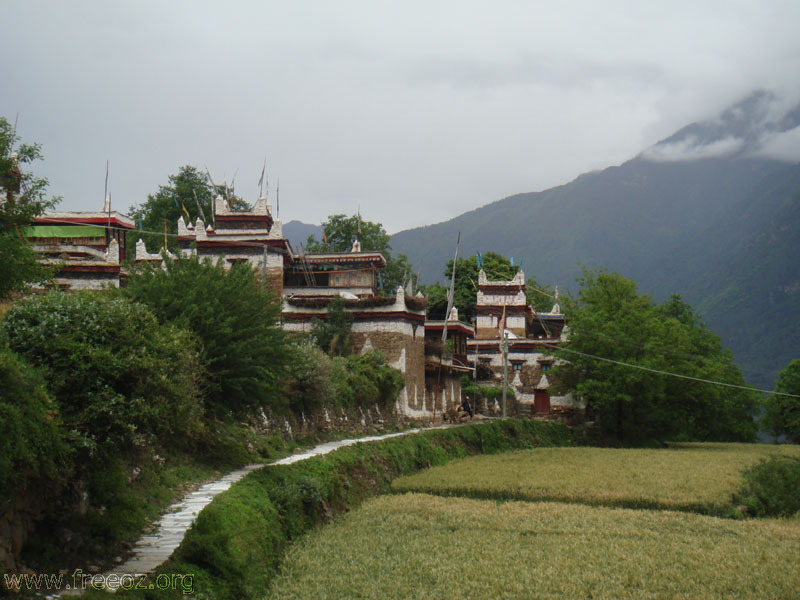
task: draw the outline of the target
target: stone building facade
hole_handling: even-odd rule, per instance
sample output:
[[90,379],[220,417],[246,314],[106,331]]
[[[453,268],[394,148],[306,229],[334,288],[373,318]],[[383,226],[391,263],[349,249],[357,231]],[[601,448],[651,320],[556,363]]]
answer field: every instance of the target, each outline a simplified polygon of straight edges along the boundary
[[582,410],[582,405],[571,395],[551,395],[551,382],[547,374],[555,361],[550,351],[566,339],[567,330],[566,319],[557,301],[549,312],[539,312],[527,304],[524,272],[520,269],[512,280],[490,281],[482,268],[479,272],[476,312],[477,331],[475,339],[467,342],[469,360],[484,372],[492,373],[485,385],[502,385],[504,352],[507,352],[508,387],[513,390],[513,397],[509,401],[507,412],[510,416],[563,416],[568,418]]
[[107,287],[119,287],[122,264],[125,254],[125,233],[135,227],[131,218],[111,210],[110,199],[106,198],[102,211],[67,211],[49,212],[36,218],[33,224],[25,229],[24,234],[40,257],[40,261],[55,268],[54,277],[44,286],[70,290],[89,289],[98,290]]

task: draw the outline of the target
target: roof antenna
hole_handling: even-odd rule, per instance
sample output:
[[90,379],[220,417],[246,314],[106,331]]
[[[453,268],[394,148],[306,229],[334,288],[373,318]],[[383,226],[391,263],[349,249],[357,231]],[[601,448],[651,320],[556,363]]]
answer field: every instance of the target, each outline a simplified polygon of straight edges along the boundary
[[279,176],[277,181],[276,200],[276,215],[279,220],[280,218],[280,213],[279,208],[280,210],[279,197],[279,187],[280,181]]

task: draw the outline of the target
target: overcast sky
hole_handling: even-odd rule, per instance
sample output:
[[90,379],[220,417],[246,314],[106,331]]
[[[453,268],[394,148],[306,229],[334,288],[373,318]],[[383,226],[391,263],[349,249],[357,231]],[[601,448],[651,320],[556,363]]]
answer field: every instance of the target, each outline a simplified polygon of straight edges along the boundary
[[361,212],[365,219],[382,222],[390,233],[443,220],[511,194],[544,189],[567,182],[582,173],[623,162],[688,123],[708,117],[760,87],[787,98],[800,99],[800,2],[793,0],[518,2],[347,2],[49,1],[2,1],[4,27],[0,40],[0,114],[13,122],[17,114],[21,138],[42,143],[46,160],[35,165],[36,172],[50,179],[50,193],[63,196],[62,210],[95,210],[102,206],[106,160],[110,161],[109,188],[115,208],[124,211],[142,201],[183,164],[207,166],[217,183],[235,178],[236,192],[252,203],[265,156],[274,207],[276,182],[280,177],[280,218],[318,224],[329,214]]

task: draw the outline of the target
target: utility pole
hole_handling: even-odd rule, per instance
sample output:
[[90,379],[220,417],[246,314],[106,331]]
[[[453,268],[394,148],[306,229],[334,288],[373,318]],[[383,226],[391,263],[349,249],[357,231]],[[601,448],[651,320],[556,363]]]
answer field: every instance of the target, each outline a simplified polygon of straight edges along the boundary
[[503,356],[503,380],[502,403],[502,417],[506,419],[507,413],[507,398],[508,376],[508,339],[507,332],[503,331],[503,341],[501,345],[501,348]]

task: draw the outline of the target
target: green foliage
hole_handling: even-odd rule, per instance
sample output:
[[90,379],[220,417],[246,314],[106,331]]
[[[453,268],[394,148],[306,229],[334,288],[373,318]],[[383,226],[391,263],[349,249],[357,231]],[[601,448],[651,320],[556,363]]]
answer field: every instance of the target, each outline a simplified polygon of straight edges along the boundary
[[790,517],[800,513],[800,460],[783,457],[773,457],[768,460],[764,460],[744,473],[745,484],[740,496],[740,501],[757,517]]
[[572,390],[586,400],[588,410],[594,414],[604,436],[625,443],[642,443],[649,439],[689,439],[731,441],[749,441],[754,438],[756,429],[753,417],[759,399],[753,392],[676,378],[576,354],[570,350],[642,367],[738,385],[745,384],[740,372],[733,364],[731,353],[721,345],[718,337],[709,332],[689,306],[676,295],[662,305],[655,305],[649,295],[638,294],[635,282],[614,273],[587,270],[579,281],[581,287],[577,302],[567,302],[571,333],[568,348],[555,353],[565,361],[554,370],[554,378],[560,391]]
[[192,258],[181,257],[174,261],[165,261],[164,268],[145,265],[132,272],[128,286],[121,292],[127,297],[150,307],[162,323],[169,323],[192,332],[200,339],[208,377],[206,407],[213,415],[242,414],[253,408],[268,406],[280,409],[284,400],[280,393],[286,361],[285,335],[279,326],[280,306],[274,295],[266,289],[254,270],[247,265],[235,265],[227,271],[222,262],[213,263]]
[[316,344],[312,340],[305,339],[288,346],[290,354],[288,361],[287,372],[288,376],[285,393],[289,404],[294,410],[307,412],[328,405],[334,405],[337,391],[334,381],[334,361]]
[[42,158],[40,144],[20,144],[14,128],[5,118],[0,117],[0,192],[3,196],[0,200],[0,300],[8,298],[11,294],[22,291],[31,283],[38,283],[47,280],[52,274],[51,270],[37,262],[37,258],[29,243],[22,236],[22,228],[31,223],[34,218],[55,205],[59,198],[49,200],[44,197],[48,183],[47,179],[34,177],[32,173],[22,171],[22,166]]
[[372,350],[360,355],[350,355],[345,360],[339,359],[339,367],[343,369],[345,376],[338,378],[337,398],[339,406],[348,407],[355,406],[370,407],[376,404],[388,411],[397,399],[397,395],[405,384],[402,373],[397,369],[388,366],[384,356],[380,352]]
[[122,298],[92,293],[65,294],[53,291],[48,295],[28,298],[17,303],[7,312],[2,324],[2,330],[11,348],[42,372],[48,381],[74,445],[91,453],[96,449],[111,452],[142,445],[157,437],[163,440],[182,440],[196,431],[198,418],[202,413],[198,395],[199,357],[194,339],[186,332],[170,326],[160,326],[150,309]]
[[[766,428],[776,436],[785,435],[794,442],[800,443],[800,398],[787,396],[773,395],[768,399],[763,422]],[[775,389],[776,392],[800,396],[800,359],[794,359],[780,373]]]
[[365,408],[377,405],[382,409],[390,410],[405,382],[401,372],[387,365],[385,358],[380,352],[370,351],[360,355],[350,355],[346,357],[330,357],[309,340],[303,340],[290,346],[291,357],[288,368],[289,375],[285,393],[291,408],[296,411],[315,411],[325,406],[340,409],[348,409],[360,406]]
[[411,277],[416,284],[416,277],[412,273],[412,268],[406,255],[400,254],[394,258],[390,253],[391,247],[388,235],[381,224],[362,220],[359,215],[347,216],[343,214],[330,215],[322,225],[327,240],[317,240],[313,235],[308,237],[306,244],[306,251],[311,253],[328,252],[349,252],[354,241],[358,239],[361,244],[362,251],[382,252],[388,264],[381,274],[382,284],[381,295],[393,296],[398,286],[402,286]]
[[[164,246],[163,230],[165,220],[168,233],[177,234],[177,220],[183,215],[185,222],[194,224],[198,217],[204,218],[205,225],[212,223],[214,212],[213,205],[214,199],[218,194],[231,199],[235,211],[249,208],[240,198],[231,195],[225,186],[213,187],[206,173],[202,172],[195,166],[185,165],[180,168],[177,174],[168,176],[168,185],[161,185],[155,194],[149,194],[144,204],[130,208],[129,213],[137,224],[141,223],[143,230],[157,233],[142,233],[135,231],[127,233],[128,258],[132,258],[135,251],[135,243],[141,236],[150,252],[156,252]],[[168,241],[168,249],[178,250],[177,240],[172,236]]]
[[[478,279],[479,269],[476,254],[468,258],[458,258],[454,288],[454,306],[458,307],[460,320],[470,322],[474,319],[478,287]],[[444,319],[447,305],[447,293],[453,270],[453,259],[447,262],[444,273],[446,280],[445,286],[438,283],[424,287],[424,292],[429,301],[428,310],[428,318],[438,320]],[[489,280],[511,280],[517,274],[518,266],[512,266],[509,259],[494,252],[488,252],[482,255],[484,272]],[[545,312],[551,309],[553,304],[553,289],[540,283],[533,277],[527,280],[526,285],[527,300],[537,311]]]
[[50,488],[55,489],[68,478],[71,470],[70,450],[62,435],[58,408],[48,395],[41,377],[7,348],[0,347],[0,503],[8,499],[11,493],[25,490],[32,480],[47,480]]
[[331,356],[345,356],[349,354],[352,346],[350,333],[352,328],[353,318],[352,314],[346,310],[346,301],[342,298],[336,298],[327,305],[327,317],[324,321],[320,319],[313,319],[312,324],[312,334],[319,346]]

